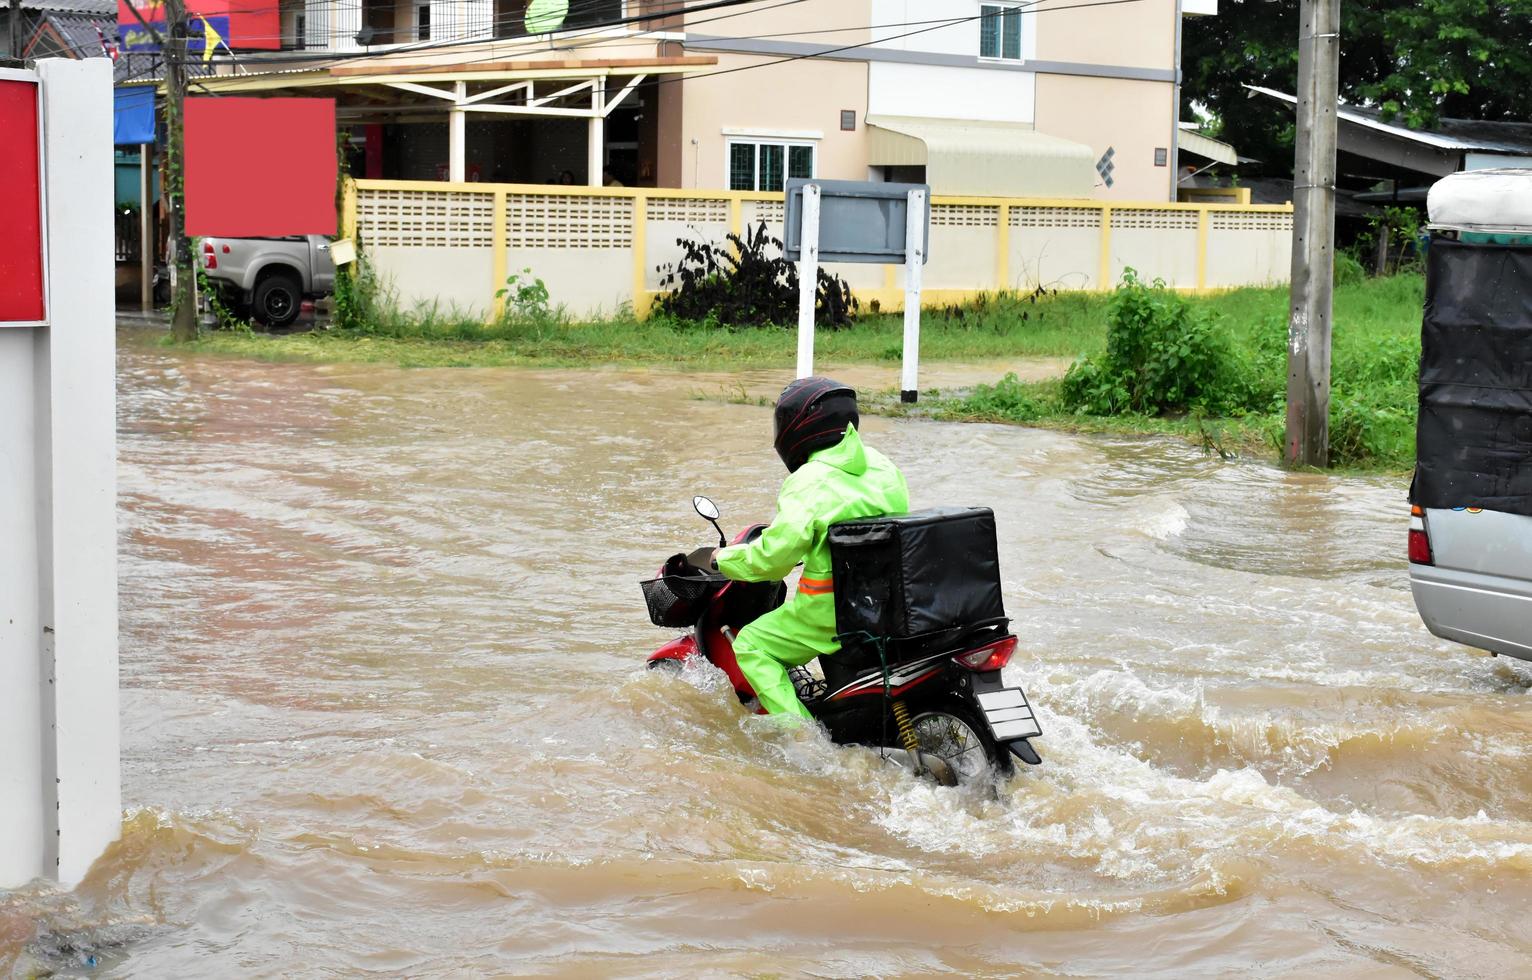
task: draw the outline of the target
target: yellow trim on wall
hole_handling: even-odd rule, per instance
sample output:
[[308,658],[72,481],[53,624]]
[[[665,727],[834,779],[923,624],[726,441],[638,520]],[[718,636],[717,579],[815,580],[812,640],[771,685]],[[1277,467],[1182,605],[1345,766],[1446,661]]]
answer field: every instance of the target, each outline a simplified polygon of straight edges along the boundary
[[1103,291],[1112,289],[1111,260],[1111,230],[1113,206],[1104,206],[1101,212],[1100,237],[1100,251],[1097,282],[1097,289]]
[[[650,199],[729,200],[733,205],[748,201],[781,202],[784,196],[781,192],[768,192],[658,188],[598,187],[566,185],[367,179],[353,182],[361,190],[408,190],[434,192],[464,192],[487,193],[502,190],[509,194],[525,194],[603,197],[633,197],[641,194]],[[950,205],[1066,208],[1075,207],[1104,211],[1125,210],[1221,211],[1293,213],[1292,204],[1256,205],[1154,202],[1105,202],[1087,199],[1041,198],[1008,198],[948,195],[932,195],[932,205]]]
[[1197,291],[1201,292],[1206,289],[1208,249],[1210,222],[1210,217],[1207,210],[1200,210],[1198,216],[1196,255],[1196,276],[1195,283]]
[[347,177],[343,179],[342,192],[341,235],[345,238],[355,241],[357,225],[357,183],[353,178]]
[[647,241],[647,195],[640,193],[633,197],[634,208],[632,222],[633,232],[632,303],[634,316],[642,320],[647,316],[651,303],[650,295],[646,287]]
[[1001,290],[1008,290],[1010,283],[1010,219],[1011,203],[1003,202],[999,206],[996,247],[996,283]]
[[505,287],[508,276],[507,259],[507,241],[506,194],[504,190],[495,190],[494,195],[492,279],[491,290],[494,311],[497,317],[505,311],[505,297],[499,293]]

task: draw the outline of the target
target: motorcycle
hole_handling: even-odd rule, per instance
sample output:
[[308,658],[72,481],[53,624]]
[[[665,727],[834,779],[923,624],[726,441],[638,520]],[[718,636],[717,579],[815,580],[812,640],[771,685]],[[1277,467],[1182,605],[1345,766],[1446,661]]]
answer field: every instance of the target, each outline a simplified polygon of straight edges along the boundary
[[[1001,672],[1011,659],[1019,642],[1002,619],[969,624],[917,642],[892,646],[870,635],[840,636],[841,651],[818,659],[821,677],[802,667],[788,670],[800,700],[836,743],[861,745],[877,750],[885,759],[946,786],[1013,774],[1013,759],[1034,766],[1042,762],[1029,740],[1042,734],[1023,690],[1003,682]],[[786,582],[739,582],[690,565],[680,553],[667,560],[653,579],[640,582],[654,625],[687,628],[687,632],[648,655],[648,668],[677,670],[699,657],[724,672],[741,704],[761,712],[750,684],[740,670],[733,651],[737,631],[785,602]],[[718,523],[720,511],[711,499],[697,495],[692,506],[718,533],[719,545],[750,543],[766,529],[765,524],[751,524],[729,541]]]

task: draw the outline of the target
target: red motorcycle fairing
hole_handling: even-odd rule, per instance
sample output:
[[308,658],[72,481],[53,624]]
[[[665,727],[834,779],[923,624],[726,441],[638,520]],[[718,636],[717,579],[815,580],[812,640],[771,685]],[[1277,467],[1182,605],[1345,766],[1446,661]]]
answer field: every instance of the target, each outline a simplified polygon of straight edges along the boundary
[[668,660],[683,661],[698,654],[695,638],[692,634],[687,634],[671,641],[649,655],[646,662],[652,663],[657,661]]
[[[752,687],[739,668],[730,637],[723,632],[723,624],[717,622],[713,611],[722,608],[721,602],[732,587],[732,582],[718,591],[711,604],[703,626],[707,647],[707,659],[724,672],[742,702],[753,699],[755,695]],[[654,652],[647,658],[647,662],[666,660],[682,661],[699,653],[695,631],[672,641]],[[755,524],[743,529],[734,538],[730,544],[744,544],[765,530],[766,524]]]

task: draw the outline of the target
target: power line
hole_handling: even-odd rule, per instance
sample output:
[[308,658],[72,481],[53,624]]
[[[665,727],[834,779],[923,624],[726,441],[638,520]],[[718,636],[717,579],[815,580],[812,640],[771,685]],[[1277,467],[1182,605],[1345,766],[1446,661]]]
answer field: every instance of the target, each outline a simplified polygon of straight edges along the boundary
[[[300,54],[285,51],[265,57],[254,56],[248,59],[251,64],[271,63],[285,65],[306,62],[339,62],[369,58],[378,58],[403,53],[428,52],[456,47],[480,45],[504,41],[520,44],[539,37],[550,37],[550,50],[558,50],[551,40],[556,34],[524,34],[504,38],[473,36],[390,46],[386,51],[333,51],[317,50]],[[758,0],[710,0],[690,7],[678,6],[665,12],[658,12],[587,26],[578,32],[555,32],[561,39],[591,37],[622,23],[664,19],[696,12],[742,6]],[[717,16],[696,22],[702,24],[805,2],[807,0],[783,0],[768,7]],[[626,39],[657,33],[665,28],[653,28],[626,35]],[[508,17],[500,21],[491,21],[486,27],[492,30],[498,23],[512,23],[518,18]],[[355,32],[335,32],[329,37],[351,37]],[[585,2],[603,2],[603,0],[585,0]]]

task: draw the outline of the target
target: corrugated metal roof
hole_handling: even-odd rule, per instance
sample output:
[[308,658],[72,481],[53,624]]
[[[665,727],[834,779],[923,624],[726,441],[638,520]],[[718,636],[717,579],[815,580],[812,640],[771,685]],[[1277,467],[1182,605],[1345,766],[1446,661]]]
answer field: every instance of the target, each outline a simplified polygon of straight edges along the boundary
[[110,18],[93,15],[54,11],[43,14],[42,21],[52,25],[75,53],[80,57],[93,57],[108,56],[100,40],[104,36],[109,42],[115,41],[117,28],[115,16]]
[[115,25],[117,6],[117,0],[22,0],[20,7],[25,10],[67,12],[99,15],[110,14]]
[[1231,145],[1193,131],[1182,130],[1179,134],[1179,148],[1215,162],[1235,166],[1239,161],[1235,148]]
[[[1397,123],[1383,121],[1381,110],[1365,107],[1337,105],[1337,114],[1339,119],[1373,130],[1444,150],[1515,154],[1519,155],[1532,154],[1532,123],[1442,118],[1429,130],[1413,129]],[[1296,106],[1296,96],[1263,87],[1246,85],[1246,89]]]
[[1087,198],[1092,194],[1096,178],[1094,152],[1085,145],[1042,134],[1024,124],[966,120],[871,115],[866,120],[869,127],[869,165],[923,165],[933,192],[958,195]]

